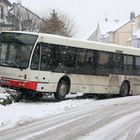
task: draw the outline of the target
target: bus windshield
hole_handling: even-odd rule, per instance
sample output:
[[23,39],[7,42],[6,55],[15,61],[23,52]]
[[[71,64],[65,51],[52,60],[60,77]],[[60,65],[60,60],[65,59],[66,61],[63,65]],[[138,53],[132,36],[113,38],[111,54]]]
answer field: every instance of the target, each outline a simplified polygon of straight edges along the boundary
[[26,69],[28,66],[30,55],[33,47],[36,41],[38,36],[37,35],[33,35],[20,33],[12,33],[4,32],[0,34],[0,66],[11,67],[15,68]]

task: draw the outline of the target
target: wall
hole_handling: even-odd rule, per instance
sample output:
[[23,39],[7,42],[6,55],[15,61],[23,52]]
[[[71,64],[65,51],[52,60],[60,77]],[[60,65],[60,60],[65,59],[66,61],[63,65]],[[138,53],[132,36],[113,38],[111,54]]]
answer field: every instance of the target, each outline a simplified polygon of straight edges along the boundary
[[132,22],[128,22],[128,23],[119,29],[115,32],[114,33],[115,38],[114,36],[114,42],[115,44],[128,46],[128,41],[131,37],[132,33]]

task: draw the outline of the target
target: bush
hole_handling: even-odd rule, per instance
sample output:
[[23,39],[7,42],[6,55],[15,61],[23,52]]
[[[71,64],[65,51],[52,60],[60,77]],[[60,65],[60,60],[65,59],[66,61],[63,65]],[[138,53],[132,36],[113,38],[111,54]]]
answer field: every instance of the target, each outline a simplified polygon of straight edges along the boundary
[[11,102],[13,102],[11,98],[7,96],[6,100],[5,98],[0,100],[0,104],[4,106],[11,104],[13,103]]

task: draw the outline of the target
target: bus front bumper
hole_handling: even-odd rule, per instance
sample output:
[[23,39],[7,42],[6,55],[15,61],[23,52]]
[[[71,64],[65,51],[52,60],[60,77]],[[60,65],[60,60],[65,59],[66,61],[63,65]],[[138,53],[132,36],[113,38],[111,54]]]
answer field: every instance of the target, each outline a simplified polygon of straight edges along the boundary
[[32,90],[36,91],[37,90],[38,82],[26,81],[23,80],[22,82],[22,80],[14,79],[3,77],[1,77],[0,80],[0,86],[13,87],[11,88],[25,89]]

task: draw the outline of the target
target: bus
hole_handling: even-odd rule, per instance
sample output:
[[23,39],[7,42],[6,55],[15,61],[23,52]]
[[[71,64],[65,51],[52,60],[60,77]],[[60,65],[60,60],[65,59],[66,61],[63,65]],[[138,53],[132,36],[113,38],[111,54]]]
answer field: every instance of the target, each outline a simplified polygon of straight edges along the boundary
[[5,86],[23,91],[25,91],[21,93],[31,96],[43,95],[44,93],[53,94],[57,100],[63,100],[68,93],[78,93],[105,94],[110,94],[123,96],[132,95],[136,95],[140,94],[140,49],[112,44],[102,43],[91,41],[85,41],[77,39],[59,36],[40,33],[35,33],[12,31],[7,32],[2,32],[0,35],[0,80],[1,86]]

